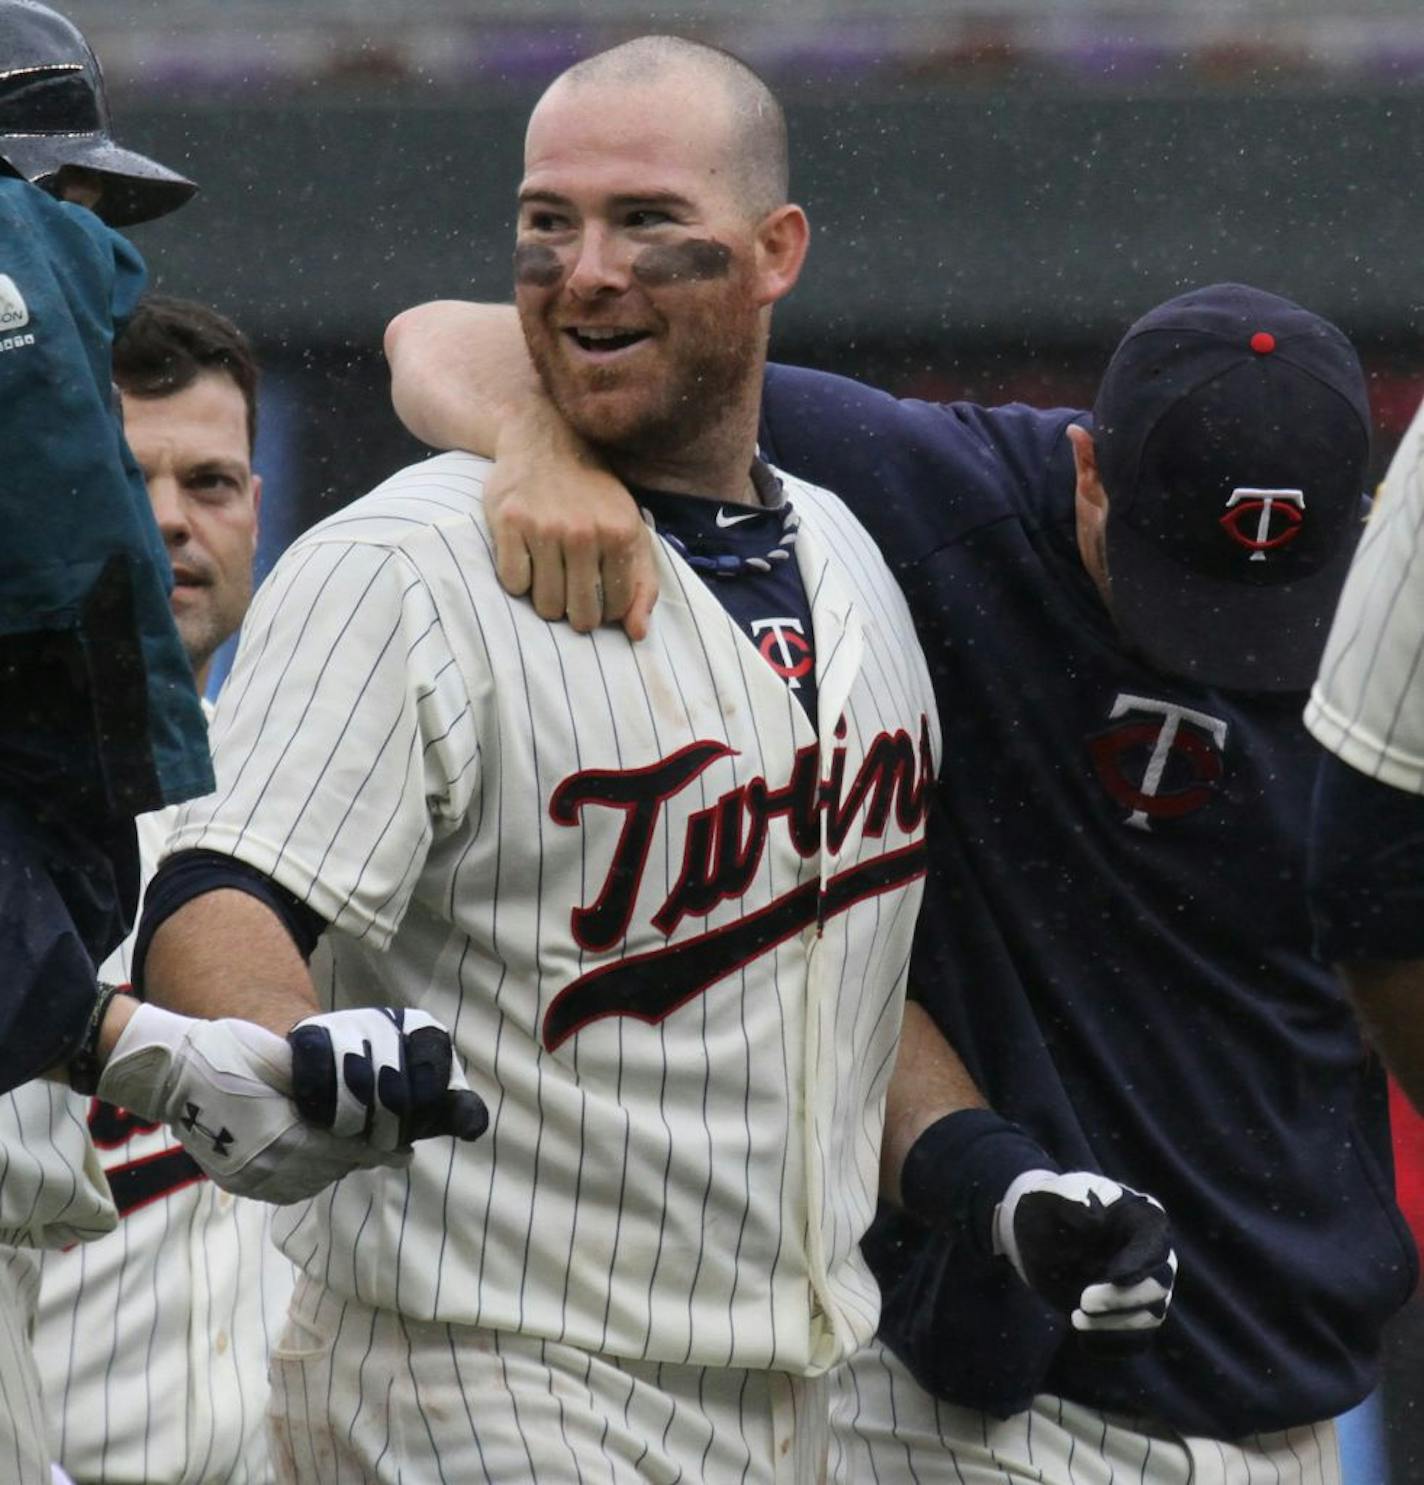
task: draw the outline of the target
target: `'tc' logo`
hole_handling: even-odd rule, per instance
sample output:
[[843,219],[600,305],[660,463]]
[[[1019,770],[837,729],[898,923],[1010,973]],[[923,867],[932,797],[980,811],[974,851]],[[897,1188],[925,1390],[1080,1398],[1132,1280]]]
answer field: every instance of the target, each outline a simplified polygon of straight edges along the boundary
[[[1207,803],[1222,772],[1221,750],[1225,745],[1229,725],[1220,718],[1170,702],[1120,692],[1109,715],[1115,721],[1132,713],[1147,714],[1143,720],[1132,721],[1089,740],[1088,745],[1099,779],[1111,797],[1129,811],[1125,824],[1148,832],[1152,819],[1173,819],[1192,813]],[[1191,782],[1165,793],[1162,787],[1168,764],[1174,753],[1185,763]],[[1123,768],[1124,753],[1151,748],[1141,784],[1133,783]]]
[[753,635],[759,637],[758,649],[775,672],[783,677],[790,689],[800,689],[800,678],[810,672],[814,663],[814,657],[799,619],[780,617],[753,621],[751,627]]
[[[1305,495],[1300,489],[1242,487],[1233,490],[1226,503],[1226,514],[1220,518],[1220,524],[1232,539],[1251,551],[1250,561],[1265,561],[1267,552],[1285,546],[1299,534],[1304,520]],[[1249,534],[1242,529],[1243,520],[1251,514],[1257,517],[1254,534]],[[1273,515],[1282,517],[1283,524],[1272,534]]]

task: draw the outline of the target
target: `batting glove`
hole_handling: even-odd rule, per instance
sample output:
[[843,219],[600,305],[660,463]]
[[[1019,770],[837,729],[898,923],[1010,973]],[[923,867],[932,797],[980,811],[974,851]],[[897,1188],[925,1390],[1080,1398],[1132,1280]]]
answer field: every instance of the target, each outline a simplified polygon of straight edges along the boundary
[[277,1204],[306,1199],[355,1168],[409,1163],[409,1154],[384,1154],[313,1127],[301,1117],[291,1098],[292,1053],[285,1040],[262,1027],[239,1019],[197,1020],[141,1004],[122,1031],[100,1075],[97,1096],[152,1121],[166,1123],[203,1171],[225,1190]]
[[992,1235],[994,1252],[1006,1258],[1022,1280],[1057,1308],[1068,1314],[1075,1331],[1094,1334],[1153,1331],[1165,1321],[1178,1267],[1164,1208],[1152,1197],[1099,1175],[1080,1171],[1060,1174],[1041,1168],[1024,1172],[1011,1183],[994,1213]]
[[1075,1332],[1117,1345],[1148,1341],[1166,1317],[1178,1268],[1165,1212],[1156,1200],[1100,1175],[1083,1172],[1063,1173],[1025,1130],[987,1109],[970,1109],[948,1114],[922,1132],[907,1155],[900,1178],[904,1207],[931,1225],[1009,1262],[1020,1279],[1051,1305],[1069,1317]]
[[454,1057],[449,1033],[424,1011],[362,1007],[303,1019],[287,1036],[292,1050],[294,1099],[302,1114],[313,1124],[340,1137],[360,1140],[378,1151],[407,1150],[414,1140],[445,1135],[473,1141],[488,1127],[488,1110],[471,1089]]

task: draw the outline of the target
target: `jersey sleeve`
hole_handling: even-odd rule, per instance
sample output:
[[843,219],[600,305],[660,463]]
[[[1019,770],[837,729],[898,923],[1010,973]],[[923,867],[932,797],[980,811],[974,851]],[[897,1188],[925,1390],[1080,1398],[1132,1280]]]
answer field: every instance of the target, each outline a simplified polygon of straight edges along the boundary
[[1421,407],[1394,457],[1346,580],[1306,713],[1306,725],[1321,743],[1355,769],[1396,788],[1424,794],[1424,553],[1419,542],[1424,521],[1424,411]]
[[466,678],[450,653],[434,596],[401,550],[377,543],[327,539],[300,543],[286,554],[258,593],[244,626],[235,664],[217,704],[212,730],[217,790],[182,810],[168,852],[192,849],[220,852],[262,872],[338,929],[386,947],[407,909],[430,847],[463,817],[477,788],[479,748]]
[[847,503],[871,533],[893,567],[909,563],[989,522],[1017,515],[1035,523],[1062,503],[1054,499],[1064,480],[1072,481],[1072,454],[1064,429],[1082,415],[1069,409],[1040,410],[1017,404],[988,408],[964,402],[938,403],[899,398],[848,378],[801,368],[769,365],[763,395],[760,438],[763,453],[775,465],[832,491]]

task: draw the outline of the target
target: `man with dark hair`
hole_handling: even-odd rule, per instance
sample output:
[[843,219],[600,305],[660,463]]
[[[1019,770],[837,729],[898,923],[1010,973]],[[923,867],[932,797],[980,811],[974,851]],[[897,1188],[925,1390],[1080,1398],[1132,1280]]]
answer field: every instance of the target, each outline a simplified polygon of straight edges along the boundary
[[144,475],[155,516],[173,568],[172,612],[200,694],[206,692],[213,653],[237,631],[250,601],[262,481],[250,468],[257,427],[257,367],[246,339],[229,320],[203,305],[150,295],[115,347],[114,376],[122,396],[126,435]]

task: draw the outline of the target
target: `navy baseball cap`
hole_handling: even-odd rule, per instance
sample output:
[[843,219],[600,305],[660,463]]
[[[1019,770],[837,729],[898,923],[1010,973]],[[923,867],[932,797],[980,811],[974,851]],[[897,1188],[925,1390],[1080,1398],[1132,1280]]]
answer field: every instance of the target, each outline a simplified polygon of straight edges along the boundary
[[1093,432],[1099,474],[1107,495],[1106,560],[1112,610],[1125,639],[1159,669],[1209,685],[1261,692],[1305,691],[1313,681],[1341,586],[1362,526],[1370,418],[1363,374],[1355,351],[1337,327],[1284,298],[1242,285],[1220,284],[1188,292],[1155,308],[1131,327],[1110,360],[1095,403]]

